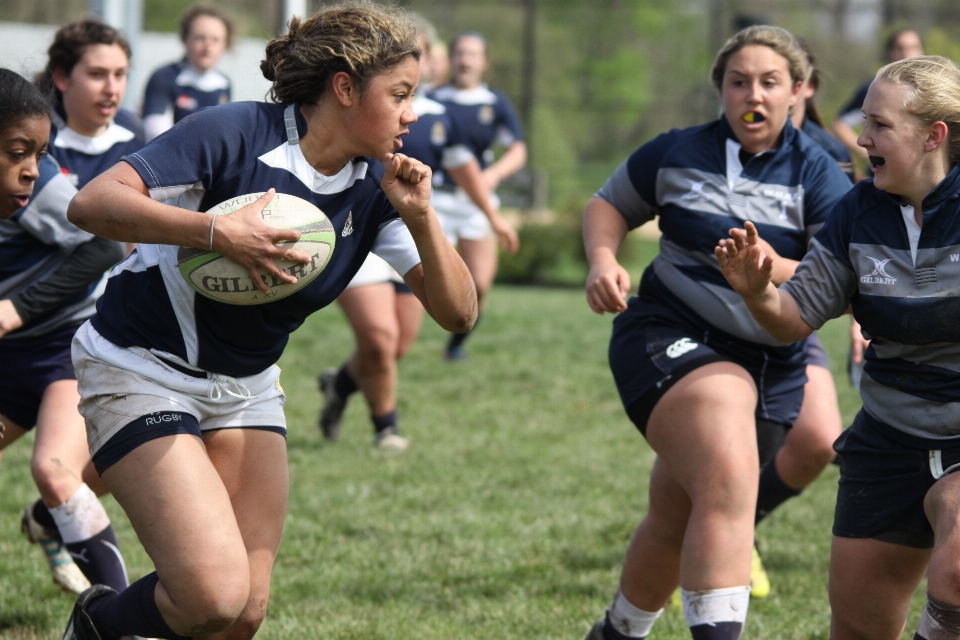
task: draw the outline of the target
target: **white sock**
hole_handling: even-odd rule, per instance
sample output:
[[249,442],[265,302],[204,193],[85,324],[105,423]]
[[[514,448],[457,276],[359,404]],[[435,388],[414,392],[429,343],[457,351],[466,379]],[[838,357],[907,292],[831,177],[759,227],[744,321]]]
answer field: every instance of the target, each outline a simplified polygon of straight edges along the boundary
[[749,586],[697,591],[687,591],[681,588],[681,594],[685,617],[688,627],[692,627],[700,625],[714,625],[721,622],[737,622],[744,624],[749,603],[749,595],[751,590]]
[[663,608],[656,612],[649,612],[636,607],[628,601],[618,589],[613,603],[608,610],[608,619],[615,629],[622,634],[629,637],[644,638],[648,636],[654,623],[662,614]]
[[63,504],[49,509],[65,544],[69,544],[84,541],[89,539],[105,530],[110,524],[109,517],[94,492],[86,484],[82,484],[75,494]]

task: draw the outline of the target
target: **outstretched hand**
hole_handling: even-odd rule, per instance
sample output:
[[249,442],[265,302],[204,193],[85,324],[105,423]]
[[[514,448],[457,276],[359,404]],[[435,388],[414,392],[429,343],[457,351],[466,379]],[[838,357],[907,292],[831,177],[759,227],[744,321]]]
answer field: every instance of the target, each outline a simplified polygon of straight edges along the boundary
[[381,183],[381,188],[405,222],[411,222],[420,217],[425,216],[430,207],[430,199],[432,191],[432,171],[429,166],[415,159],[399,153],[387,153],[383,159],[385,170]]
[[263,223],[261,211],[272,201],[276,194],[275,189],[271,189],[255,201],[227,215],[217,216],[214,226],[213,248],[230,260],[244,268],[261,291],[269,292],[270,288],[262,274],[269,274],[281,282],[292,284],[297,282],[297,278],[283,271],[274,260],[281,259],[307,264],[312,260],[307,254],[291,250],[280,243],[284,241],[297,241],[300,237],[300,232],[293,229],[278,229]]
[[745,298],[752,298],[762,295],[770,283],[773,269],[773,258],[764,252],[755,224],[748,221],[744,225],[744,229],[730,229],[730,238],[720,240],[714,250],[723,274],[735,291]]

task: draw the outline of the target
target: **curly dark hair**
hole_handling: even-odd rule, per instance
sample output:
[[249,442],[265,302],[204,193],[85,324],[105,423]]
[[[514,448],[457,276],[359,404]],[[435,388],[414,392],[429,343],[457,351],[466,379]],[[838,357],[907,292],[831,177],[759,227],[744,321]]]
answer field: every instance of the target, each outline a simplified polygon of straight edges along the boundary
[[415,27],[402,9],[383,7],[372,2],[362,0],[325,8],[307,20],[291,19],[288,33],[271,41],[266,48],[266,56],[260,66],[263,76],[273,83],[269,94],[271,99],[282,104],[315,103],[325,90],[329,79],[338,72],[346,72],[356,81],[361,94],[365,91],[373,77],[393,68],[408,57],[421,58]]

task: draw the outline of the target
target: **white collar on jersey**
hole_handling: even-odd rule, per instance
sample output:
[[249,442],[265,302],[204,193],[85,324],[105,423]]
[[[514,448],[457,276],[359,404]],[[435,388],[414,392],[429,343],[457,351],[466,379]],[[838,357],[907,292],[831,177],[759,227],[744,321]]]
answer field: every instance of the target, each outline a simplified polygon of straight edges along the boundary
[[289,105],[284,112],[285,127],[288,140],[276,148],[260,156],[258,160],[269,166],[286,170],[295,176],[313,192],[319,194],[334,194],[347,190],[357,181],[365,178],[368,167],[366,161],[349,162],[334,176],[326,176],[316,171],[306,160],[299,144],[299,134],[296,126],[295,105]]
[[414,113],[419,117],[427,115],[442,115],[446,113],[446,109],[442,104],[419,94],[415,99],[412,105]]
[[433,94],[436,99],[447,102],[452,102],[461,105],[471,105],[494,104],[497,100],[496,94],[492,92],[486,84],[482,84],[474,89],[458,89],[451,85],[446,85],[440,88]]
[[67,127],[60,129],[57,133],[54,143],[54,147],[75,150],[90,155],[98,155],[107,151],[117,144],[130,141],[135,138],[135,133],[126,128],[119,125],[112,121],[103,134],[95,137],[84,136]]
[[188,63],[178,75],[175,82],[179,85],[192,87],[205,92],[209,92],[227,89],[229,85],[227,78],[222,74],[214,69],[210,69],[206,71],[201,71],[192,65]]

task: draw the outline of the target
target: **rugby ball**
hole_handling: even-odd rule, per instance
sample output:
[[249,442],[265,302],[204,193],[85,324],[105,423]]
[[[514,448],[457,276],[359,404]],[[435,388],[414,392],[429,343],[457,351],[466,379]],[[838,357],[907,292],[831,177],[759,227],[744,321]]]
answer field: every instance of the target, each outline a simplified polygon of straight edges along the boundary
[[[313,258],[310,263],[304,264],[283,260],[274,260],[284,272],[297,277],[297,282],[292,284],[281,282],[273,274],[264,274],[264,279],[271,289],[268,293],[258,289],[245,269],[214,251],[184,247],[179,248],[177,259],[179,271],[190,286],[203,296],[225,303],[239,305],[255,305],[268,303],[289,296],[303,288],[316,278],[326,267],[333,252],[336,240],[336,233],[332,224],[322,211],[310,202],[289,194],[277,193],[274,198],[260,213],[265,224],[275,228],[300,230],[300,240],[280,243]],[[257,200],[264,192],[236,196],[213,207],[207,212],[217,215],[227,215]]]

